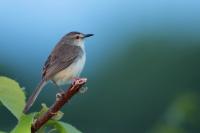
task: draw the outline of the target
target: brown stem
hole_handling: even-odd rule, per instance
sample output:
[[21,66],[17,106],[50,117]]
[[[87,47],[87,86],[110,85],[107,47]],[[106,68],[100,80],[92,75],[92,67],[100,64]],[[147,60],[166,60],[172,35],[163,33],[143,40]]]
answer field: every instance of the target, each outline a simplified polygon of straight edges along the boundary
[[31,132],[34,133],[38,130],[50,119],[64,106],[64,104],[68,102],[72,97],[73,96],[79,91],[82,86],[86,83],[87,79],[84,78],[78,79],[64,92],[62,93],[61,94],[56,100],[52,106],[50,107],[48,111],[41,116],[40,115],[32,126],[31,128]]

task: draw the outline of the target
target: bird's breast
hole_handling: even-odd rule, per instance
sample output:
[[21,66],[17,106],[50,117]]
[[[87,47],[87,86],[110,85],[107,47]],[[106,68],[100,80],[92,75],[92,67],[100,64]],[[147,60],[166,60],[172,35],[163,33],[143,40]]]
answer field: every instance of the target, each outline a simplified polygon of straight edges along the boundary
[[80,57],[73,63],[69,66],[63,70],[59,72],[54,76],[52,80],[55,82],[56,82],[57,85],[63,85],[69,83],[70,83],[70,81],[74,78],[79,77],[79,76],[83,69],[85,64],[86,58],[85,54],[84,54]]

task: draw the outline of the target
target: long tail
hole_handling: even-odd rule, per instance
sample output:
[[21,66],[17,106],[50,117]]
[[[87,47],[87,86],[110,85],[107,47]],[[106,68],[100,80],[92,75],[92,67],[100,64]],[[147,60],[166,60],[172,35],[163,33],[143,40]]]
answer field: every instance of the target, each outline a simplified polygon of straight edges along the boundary
[[46,83],[46,81],[45,80],[41,80],[41,81],[36,88],[32,94],[29,98],[23,111],[25,113],[28,111],[35,101],[40,92]]

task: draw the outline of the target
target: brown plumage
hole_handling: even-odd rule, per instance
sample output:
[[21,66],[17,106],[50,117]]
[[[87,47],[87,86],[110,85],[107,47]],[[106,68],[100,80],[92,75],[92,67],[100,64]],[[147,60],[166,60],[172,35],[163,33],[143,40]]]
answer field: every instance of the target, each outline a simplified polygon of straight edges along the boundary
[[[57,47],[55,47],[51,54],[49,56],[43,68],[42,74],[42,78],[45,80],[48,80],[52,78],[55,74],[64,69],[70,65],[77,59],[82,56],[83,52],[80,46],[66,45],[68,44],[63,45],[59,45],[58,43]],[[62,56],[65,55],[67,56]]]

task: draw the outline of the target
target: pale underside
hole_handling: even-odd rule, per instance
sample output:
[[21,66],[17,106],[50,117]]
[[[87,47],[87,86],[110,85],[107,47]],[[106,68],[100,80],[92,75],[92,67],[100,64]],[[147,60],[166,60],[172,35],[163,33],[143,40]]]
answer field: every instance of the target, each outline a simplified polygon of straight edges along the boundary
[[60,86],[61,85],[67,84],[71,82],[74,78],[78,78],[83,69],[85,64],[86,58],[85,54],[83,54],[82,57],[79,58],[79,59],[63,70],[54,75],[52,79],[54,83],[55,81],[55,83]]

